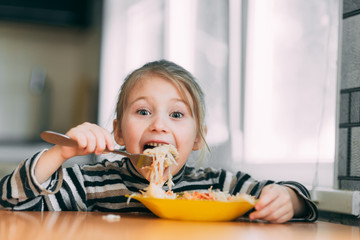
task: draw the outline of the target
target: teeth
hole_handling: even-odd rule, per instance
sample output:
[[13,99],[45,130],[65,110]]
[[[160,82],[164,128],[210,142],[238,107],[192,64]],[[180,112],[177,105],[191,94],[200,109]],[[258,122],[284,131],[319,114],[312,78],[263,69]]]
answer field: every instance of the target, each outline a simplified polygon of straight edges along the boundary
[[159,147],[164,145],[166,144],[157,143],[153,142],[149,142],[151,143],[147,143],[144,147],[144,150],[151,148],[150,149],[157,147]]
[[155,147],[163,146],[165,144],[157,143],[149,143],[145,144],[147,145]]

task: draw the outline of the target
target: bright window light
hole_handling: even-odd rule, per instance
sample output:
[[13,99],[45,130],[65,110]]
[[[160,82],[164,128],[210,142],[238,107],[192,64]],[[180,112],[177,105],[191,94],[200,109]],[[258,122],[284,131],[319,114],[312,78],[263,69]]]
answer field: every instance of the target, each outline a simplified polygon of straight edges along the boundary
[[306,1],[293,1],[291,5],[286,1],[249,1],[249,9],[246,68],[244,126],[244,160],[251,163],[312,162],[316,161],[325,162],[334,162],[335,146],[336,88],[337,68],[336,63],[337,59],[338,25],[337,18],[338,8],[325,1],[310,2]]

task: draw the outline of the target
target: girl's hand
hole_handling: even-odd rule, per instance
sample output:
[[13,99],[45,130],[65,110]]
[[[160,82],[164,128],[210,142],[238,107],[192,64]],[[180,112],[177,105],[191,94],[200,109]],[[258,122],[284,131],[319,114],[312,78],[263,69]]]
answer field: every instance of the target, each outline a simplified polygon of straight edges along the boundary
[[304,210],[304,201],[290,188],[276,184],[272,184],[264,187],[261,193],[258,201],[255,206],[255,211],[249,215],[250,219],[253,220],[257,219],[267,221],[274,223],[283,223],[289,221],[295,214],[298,215],[302,214]]
[[58,146],[61,152],[61,156],[66,160],[72,157],[76,156],[87,155],[93,153],[97,155],[102,154],[107,147],[110,151],[114,149],[114,141],[112,136],[109,131],[95,124],[86,122],[73,128],[68,131],[66,135],[78,142],[78,147]]
[[66,134],[73,139],[79,143],[77,147],[62,146],[56,145],[47,151],[42,154],[37,163],[34,171],[36,180],[41,184],[47,180],[64,162],[70,158],[75,156],[86,155],[91,153],[100,154],[107,148],[110,150],[114,150],[114,141],[110,133],[106,130],[100,127],[95,124],[88,123],[84,123],[69,130]]
[[91,153],[100,154],[107,148],[110,150],[114,150],[114,141],[110,133],[106,130],[94,124],[88,123],[84,123],[80,125],[69,130],[66,134],[73,139],[77,141],[79,147],[74,147],[62,146],[56,145],[47,151],[42,154],[37,163],[34,171],[35,177],[40,184],[46,181],[64,162],[70,158],[75,156],[86,155]]

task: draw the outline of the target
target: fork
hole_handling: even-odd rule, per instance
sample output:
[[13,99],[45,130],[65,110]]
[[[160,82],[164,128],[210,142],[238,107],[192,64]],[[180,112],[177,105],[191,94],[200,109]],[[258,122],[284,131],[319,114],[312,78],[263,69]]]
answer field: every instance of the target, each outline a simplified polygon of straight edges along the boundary
[[[40,133],[40,137],[45,141],[52,144],[64,146],[71,146],[75,147],[78,146],[77,142],[73,139],[72,139],[68,136],[57,132],[51,131],[44,131]],[[105,149],[104,153],[110,153],[119,154],[127,157],[131,159],[134,164],[138,167],[150,166],[153,161],[153,156],[146,155],[142,154],[132,154],[125,151],[114,149],[116,150],[113,150]]]

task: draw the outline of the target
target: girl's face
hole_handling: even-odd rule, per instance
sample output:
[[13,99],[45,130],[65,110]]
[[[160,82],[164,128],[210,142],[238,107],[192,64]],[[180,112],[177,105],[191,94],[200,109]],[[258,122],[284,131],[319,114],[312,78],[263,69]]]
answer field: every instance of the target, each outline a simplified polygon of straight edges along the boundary
[[[200,139],[197,133],[197,126],[189,108],[176,87],[169,81],[157,76],[148,76],[138,81],[133,88],[128,96],[127,103],[119,129],[115,129],[115,139],[119,145],[124,145],[129,153],[142,153],[146,145],[155,143],[158,144],[171,144],[175,146],[179,153],[178,166],[171,166],[171,174],[174,175],[184,166],[192,150],[198,150],[200,146]],[[148,170],[140,169],[136,167],[141,174],[146,178]],[[168,168],[164,173],[165,181],[168,176]],[[185,92],[190,100],[191,98],[188,92]],[[190,104],[194,104],[191,99]]]

